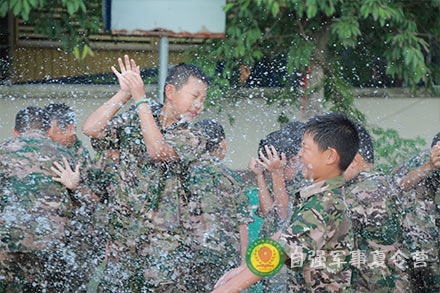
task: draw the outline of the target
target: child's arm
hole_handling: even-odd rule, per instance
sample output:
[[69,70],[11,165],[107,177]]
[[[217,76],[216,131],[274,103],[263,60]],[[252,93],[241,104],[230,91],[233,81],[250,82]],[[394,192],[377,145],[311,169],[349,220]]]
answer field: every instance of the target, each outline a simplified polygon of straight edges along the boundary
[[249,287],[257,282],[262,279],[261,277],[257,276],[254,274],[246,267],[237,275],[230,280],[224,285],[211,292],[215,293],[216,292],[221,293],[219,292],[225,293],[240,292],[245,289]]
[[[122,79],[118,77],[120,89],[111,99],[106,102],[91,114],[88,117],[84,123],[82,129],[85,135],[89,136],[93,138],[103,138],[104,133],[104,129],[117,112],[131,97],[128,86]],[[118,60],[121,72],[122,73],[126,72],[126,69],[120,57]],[[130,65],[129,60],[127,55],[125,55],[125,63],[128,64],[127,67]],[[117,72],[113,66],[112,71]]]
[[240,243],[241,261],[241,265],[245,264],[246,260],[246,252],[248,248],[249,239],[248,226],[245,224],[241,224],[239,225],[240,237]]
[[266,217],[269,212],[272,208],[274,202],[272,197],[267,187],[264,176],[264,170],[259,166],[258,165],[257,161],[252,157],[248,165],[249,169],[256,175],[258,190],[259,204],[264,217]]
[[431,172],[440,167],[440,145],[438,144],[432,147],[429,160],[421,166],[408,173],[405,177],[402,178],[400,182],[400,186],[403,191],[407,191],[414,187],[415,185],[430,174]]
[[63,156],[64,169],[58,162],[54,162],[52,167],[50,168],[54,174],[58,176],[59,177],[52,177],[52,181],[53,180],[62,184],[67,188],[70,190],[74,191],[78,188],[80,181],[80,165],[76,163],[75,170],[75,171],[72,170],[66,158],[64,157]]
[[[147,103],[142,103],[137,106],[138,113],[140,120],[141,128],[144,140],[150,158],[161,161],[177,160],[177,155],[173,148],[165,140],[153,116],[150,108]],[[145,94],[145,90],[143,81],[140,75],[139,67],[135,64],[134,60],[131,60],[131,67],[126,72],[122,74],[116,71],[115,72],[119,79],[121,79],[128,84],[135,103],[146,99]]]
[[287,160],[283,152],[280,159],[276,150],[272,145],[271,147],[265,146],[266,152],[268,156],[267,159],[261,151],[260,155],[263,161],[258,160],[259,163],[270,172],[272,176],[272,180],[274,197],[274,202],[273,207],[277,210],[279,214],[282,219],[287,219],[288,213],[288,203],[289,197],[287,193],[285,184],[284,175],[284,169],[287,164]]
[[[80,165],[76,164],[74,172],[65,157],[63,157],[64,168],[62,165],[55,161],[50,169],[57,177],[52,177],[52,181],[53,180],[62,184],[71,192],[73,196],[71,199],[76,202],[77,201],[85,202],[86,203],[90,203],[99,201],[98,197],[94,194],[86,184],[81,184],[80,181],[81,178],[80,173]],[[81,194],[80,198],[75,197],[79,194]]]
[[[214,288],[216,289],[212,292],[239,292],[249,287],[257,282],[262,279],[262,278],[253,274],[247,267],[246,263],[242,263],[240,266],[230,271],[221,277],[216,284]],[[281,235],[281,231],[275,233],[271,238],[276,241],[278,240]]]

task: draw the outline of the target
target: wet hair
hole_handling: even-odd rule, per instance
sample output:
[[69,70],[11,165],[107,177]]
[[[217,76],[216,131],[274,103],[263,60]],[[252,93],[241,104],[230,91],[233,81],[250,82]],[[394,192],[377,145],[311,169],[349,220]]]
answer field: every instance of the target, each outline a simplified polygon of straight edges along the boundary
[[305,123],[298,121],[294,121],[283,125],[281,129],[282,132],[286,134],[291,134],[296,135],[296,136],[301,138],[301,140],[302,140],[304,133],[304,129]]
[[305,126],[305,134],[312,134],[314,141],[322,152],[330,148],[334,148],[340,156],[339,166],[340,171],[345,171],[352,161],[359,149],[359,141],[358,132],[356,128],[356,124],[344,115],[336,113],[323,114],[325,115],[316,116],[308,120]]
[[16,114],[15,123],[15,130],[19,133],[23,133],[29,130],[36,130],[46,132],[50,126],[50,122],[48,114],[44,109],[37,107],[30,106],[24,109],[22,109]]
[[440,140],[440,132],[436,134],[433,139],[431,144],[431,148],[437,144]]
[[71,124],[76,125],[76,120],[75,115],[73,111],[70,107],[63,103],[51,103],[45,107],[45,109],[49,115],[50,121],[56,121],[58,127],[64,130]]
[[207,119],[196,122],[193,126],[194,129],[200,130],[202,134],[206,140],[206,150],[210,152],[216,150],[219,146],[220,142],[225,139],[225,134],[224,129],[221,124],[214,120]]
[[374,164],[374,149],[373,142],[372,138],[368,132],[362,125],[358,124],[356,124],[359,138],[359,148],[358,152],[367,163]]
[[170,69],[166,78],[164,88],[165,93],[165,87],[170,84],[174,86],[178,89],[187,83],[189,78],[192,76],[204,82],[208,87],[210,84],[210,80],[206,73],[199,67],[195,65],[191,64],[180,63]]
[[293,156],[296,156],[299,151],[301,147],[301,143],[304,135],[304,129],[305,123],[297,121],[293,121],[295,122],[290,122],[286,124],[280,129],[287,139],[287,143],[291,144],[289,148],[292,152]]
[[283,152],[286,156],[286,160],[288,161],[297,155],[301,147],[301,143],[303,135],[301,128],[294,129],[288,127],[284,127],[281,129],[273,132],[268,135],[260,140],[258,150],[258,156],[261,161],[260,150],[266,158],[267,154],[265,148],[266,145],[270,147],[272,144],[280,157]]

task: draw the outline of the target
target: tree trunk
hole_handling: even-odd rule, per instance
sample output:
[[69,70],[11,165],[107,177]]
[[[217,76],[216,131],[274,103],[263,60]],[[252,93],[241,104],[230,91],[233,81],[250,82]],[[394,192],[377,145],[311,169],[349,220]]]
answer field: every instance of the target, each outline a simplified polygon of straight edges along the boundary
[[300,120],[304,121],[316,115],[319,115],[323,113],[322,103],[324,99],[324,82],[325,76],[323,64],[326,64],[326,59],[330,37],[330,32],[328,26],[314,36],[317,44],[311,64],[309,68],[309,72],[306,81],[305,89],[313,89],[311,93],[303,96],[300,112]]

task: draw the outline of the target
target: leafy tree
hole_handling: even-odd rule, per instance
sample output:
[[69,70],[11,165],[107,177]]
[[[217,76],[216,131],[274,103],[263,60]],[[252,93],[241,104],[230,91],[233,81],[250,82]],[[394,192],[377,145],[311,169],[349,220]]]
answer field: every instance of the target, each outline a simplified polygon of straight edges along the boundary
[[[431,85],[435,77],[439,77],[440,69],[427,57],[432,56],[430,49],[433,45],[438,46],[440,38],[440,0],[424,1],[368,0],[229,0],[224,8],[227,13],[226,39],[209,41],[196,50],[193,60],[203,66],[213,77],[219,88],[237,88],[239,65],[252,67],[258,62],[269,60],[273,72],[282,67],[288,71],[282,82],[288,93],[279,95],[280,100],[292,95],[292,80],[299,80],[294,76],[301,76],[299,86],[294,86],[297,104],[304,103],[303,118],[311,116],[327,105],[334,110],[345,112],[359,120],[363,120],[362,114],[353,107],[352,85],[365,86],[383,86],[382,82],[399,85],[403,83],[414,87],[422,82],[427,85]],[[223,68],[219,69],[212,61],[217,61]]]
[[89,35],[100,31],[102,23],[102,0],[4,0],[0,0],[0,17],[4,17],[10,10],[14,16],[19,17],[26,23],[35,27],[34,32],[45,36],[52,40],[61,41],[65,50],[73,52],[76,58],[80,58],[84,59],[87,55],[94,55],[89,46]]
[[[353,85],[361,87],[383,87],[407,85],[414,88],[421,84],[429,87],[435,82],[440,84],[440,56],[436,53],[440,48],[440,0],[422,1],[412,0],[228,0],[225,9],[227,17],[226,39],[209,41],[188,53],[192,57],[191,61],[199,64],[213,77],[214,85],[210,98],[213,104],[221,95],[235,96],[241,93],[239,78],[246,72],[243,68],[255,67],[260,63],[265,63],[270,73],[282,71],[286,74],[280,76],[281,89],[266,100],[269,104],[277,100],[283,105],[300,106],[302,120],[319,113],[324,108],[345,113],[362,123],[366,123],[364,116],[354,106]],[[381,169],[388,171],[405,157],[417,151],[425,142],[418,138],[413,140],[401,138],[395,130],[369,126],[374,136]],[[289,121],[286,114],[279,116],[279,123]],[[248,86],[258,85],[251,75]]]

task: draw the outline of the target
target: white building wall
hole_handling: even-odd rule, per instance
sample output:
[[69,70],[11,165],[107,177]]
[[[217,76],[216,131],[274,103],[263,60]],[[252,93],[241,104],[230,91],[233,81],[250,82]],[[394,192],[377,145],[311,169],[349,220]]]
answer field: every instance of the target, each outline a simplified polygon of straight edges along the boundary
[[[355,104],[366,116],[369,123],[384,128],[395,128],[402,137],[409,138],[422,137],[430,144],[433,136],[440,131],[440,98],[418,93],[417,97],[411,97],[410,91],[399,89],[391,90],[359,90]],[[70,85],[56,86],[28,85],[24,86],[0,86],[0,141],[4,140],[11,135],[14,124],[15,114],[22,108],[33,105],[41,107],[51,102],[63,102],[72,107],[77,115],[78,127],[78,136],[90,148],[89,139],[80,132],[82,124],[86,117],[118,90],[116,86],[86,86]],[[230,100],[223,102],[223,111],[218,113],[216,108],[208,108],[199,119],[216,118],[224,127],[226,132],[228,153],[226,160],[227,165],[234,169],[245,169],[250,157],[255,156],[259,140],[270,132],[279,128],[278,117],[283,109],[275,105],[267,105],[262,98],[254,97],[250,98],[238,98],[234,103]],[[298,117],[298,111],[293,111],[291,118]],[[236,120],[230,125],[230,116]]]

